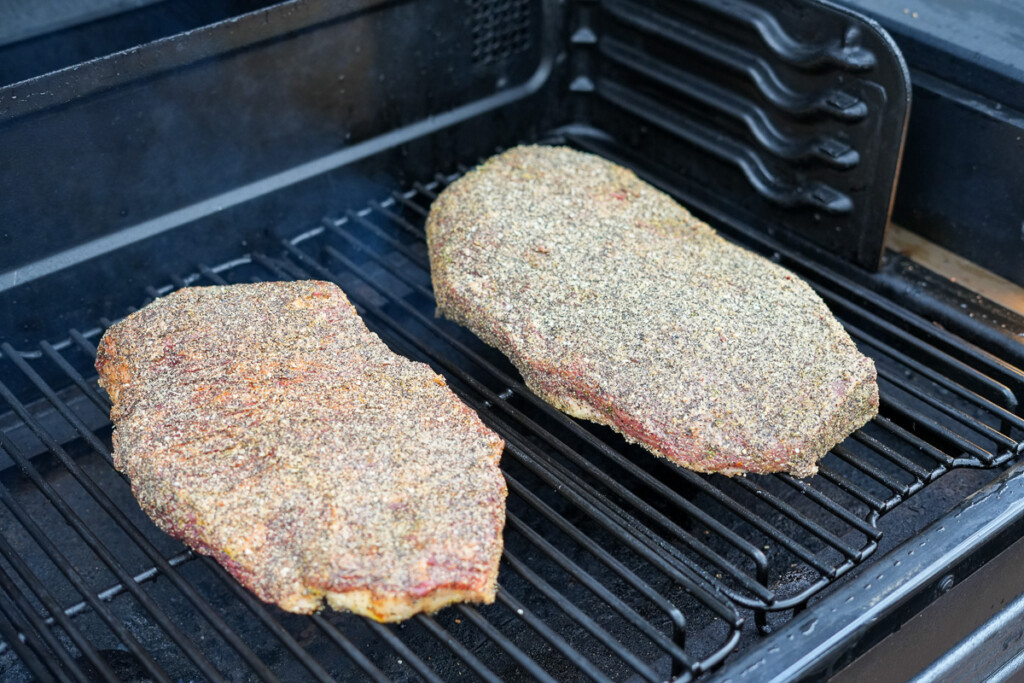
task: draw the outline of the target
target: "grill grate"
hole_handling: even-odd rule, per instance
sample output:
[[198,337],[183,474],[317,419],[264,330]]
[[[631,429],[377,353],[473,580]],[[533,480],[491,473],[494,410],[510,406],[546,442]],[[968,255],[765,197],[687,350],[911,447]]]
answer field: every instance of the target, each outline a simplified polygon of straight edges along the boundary
[[126,482],[110,468],[109,402],[95,386],[95,342],[111,322],[29,350],[0,345],[0,397],[11,411],[0,419],[0,457],[8,459],[0,477],[0,635],[4,640],[0,669],[6,678],[78,680],[140,674],[158,680],[202,676],[213,681],[241,669],[262,680],[351,677],[447,679],[468,673],[489,681],[522,674],[549,681],[578,675],[604,681],[634,675],[647,681],[695,677],[717,665],[737,644],[746,619],[766,628],[769,614],[803,607],[809,598],[871,555],[879,543],[878,518],[952,468],[998,466],[1021,451],[1024,422],[1019,415],[1012,367],[839,274],[758,241],[745,242],[808,279],[879,368],[881,415],[822,460],[821,475],[805,482],[787,476],[703,477],[650,457],[605,428],[572,420],[530,394],[506,360],[457,326],[435,318],[422,225],[431,201],[461,170],[323,223],[283,244],[277,254],[254,253],[147,290],[152,298],[184,286],[314,277],[339,282],[370,327],[400,353],[431,363],[508,443],[503,463],[509,487],[508,521],[498,600],[494,606],[459,606],[390,627],[333,611],[302,618],[262,604],[211,561],[163,535],[139,512]]

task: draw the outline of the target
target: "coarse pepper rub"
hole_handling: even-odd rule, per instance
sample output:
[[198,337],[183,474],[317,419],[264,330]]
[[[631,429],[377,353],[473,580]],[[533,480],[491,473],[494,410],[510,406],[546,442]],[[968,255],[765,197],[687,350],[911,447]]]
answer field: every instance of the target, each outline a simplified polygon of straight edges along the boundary
[[701,473],[783,472],[811,476],[828,450],[877,414],[878,394],[874,364],[861,353],[810,286],[780,266],[724,240],[668,196],[638,179],[632,172],[592,155],[558,147],[522,146],[496,156],[447,187],[432,205],[427,224],[431,271],[439,313],[464,325],[510,358],[536,395],[571,415],[608,425],[653,453]]
[[326,602],[381,621],[395,621],[457,601],[493,602],[502,543],[507,487],[498,466],[503,444],[428,366],[395,354],[365,326],[341,290],[331,283],[309,281],[182,289],[157,300],[110,328],[100,342],[96,364],[102,385],[113,401],[114,465],[128,476],[140,505],[163,530],[221,563],[235,578],[262,599],[292,612],[310,613]]

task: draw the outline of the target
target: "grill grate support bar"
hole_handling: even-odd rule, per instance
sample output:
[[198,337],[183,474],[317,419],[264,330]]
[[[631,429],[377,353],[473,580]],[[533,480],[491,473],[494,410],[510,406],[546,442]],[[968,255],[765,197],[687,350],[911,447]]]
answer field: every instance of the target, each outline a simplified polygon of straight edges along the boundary
[[209,557],[201,556],[200,560],[248,609],[306,669],[316,680],[325,682],[334,680],[313,657],[294,640],[292,636],[271,616],[263,604],[254,598],[250,592],[243,588],[231,577],[225,572],[221,566]]
[[535,661],[505,637],[474,608],[464,605],[458,605],[456,609],[503,650],[514,662],[520,666],[530,679],[545,683],[557,683],[557,681]]
[[490,683],[501,683],[501,679],[497,676],[464,646],[455,639],[431,616],[420,614],[415,618],[432,636],[444,645],[471,668],[481,679]]
[[[0,554],[14,565],[19,577],[29,585],[33,593],[44,605],[50,614],[42,623],[50,627],[58,625],[66,631],[74,624],[66,617],[74,617],[91,609],[90,605],[85,599],[62,609],[35,576],[28,571],[26,567],[0,535]],[[116,583],[111,586],[96,593],[96,598],[108,603],[127,590],[123,584]],[[138,584],[157,578],[161,574],[155,566],[150,568],[134,576],[133,581]],[[177,566],[195,558],[192,550],[186,550],[167,559],[172,566]],[[89,645],[82,646],[76,640],[76,645],[84,652],[88,652]],[[0,642],[0,655],[6,650],[8,644]],[[18,571],[16,561],[25,571]],[[49,596],[49,600],[44,602],[43,595]]]
[[369,679],[379,683],[386,683],[390,680],[343,634],[320,614],[312,614],[311,618],[320,629],[333,642],[353,661],[366,673]]
[[578,608],[512,553],[506,549],[503,555],[505,561],[518,573],[529,581],[532,587],[536,588],[563,611],[594,636],[612,652],[629,665],[644,678],[652,683],[659,683],[660,679],[658,675],[601,627],[588,615]]
[[496,600],[507,607],[539,635],[556,649],[584,674],[592,680],[601,683],[612,683],[610,679],[589,660],[581,655],[562,637],[524,605],[511,595],[500,584]]
[[682,648],[685,641],[686,621],[681,611],[654,590],[632,571],[572,525],[567,520],[552,509],[512,476],[506,473],[509,490],[525,500],[564,533],[597,558],[607,567],[665,613],[671,620],[673,626],[672,643],[677,647],[665,649],[683,664],[691,667],[695,664]]
[[397,653],[404,663],[408,663],[411,668],[421,677],[429,683],[444,683],[419,657],[386,626],[371,620],[366,620],[367,624],[374,633]]
[[537,547],[566,571],[573,579],[582,583],[605,603],[622,616],[633,626],[659,645],[675,659],[684,662],[688,659],[682,649],[643,619],[632,609],[541,536],[513,514],[509,512],[507,519],[509,526],[528,538],[533,545]]

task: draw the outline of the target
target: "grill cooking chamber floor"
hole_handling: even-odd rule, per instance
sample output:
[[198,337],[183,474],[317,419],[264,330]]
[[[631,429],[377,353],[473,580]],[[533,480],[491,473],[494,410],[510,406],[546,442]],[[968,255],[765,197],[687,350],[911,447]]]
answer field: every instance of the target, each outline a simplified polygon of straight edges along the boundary
[[[895,544],[993,477],[1021,450],[1024,422],[1016,413],[1020,374],[992,354],[828,266],[797,256],[765,236],[725,231],[725,235],[793,270],[811,283],[880,371],[881,415],[825,457],[819,476],[803,481],[786,476],[704,477],[657,460],[605,428],[567,418],[529,393],[508,361],[460,327],[435,317],[422,224],[434,196],[467,169],[459,168],[323,222],[263,253],[246,253],[227,263],[205,265],[139,292],[138,305],[179,287],[300,278],[330,279],[342,287],[371,328],[399,353],[431,364],[508,442],[503,462],[511,496],[498,602],[492,606],[457,606],[392,627],[331,611],[304,618],[261,604],[216,565],[159,532],[137,507],[126,481],[110,467],[109,402],[95,384],[94,347],[109,321],[28,347],[0,346],[0,459],[0,588],[0,670],[5,680],[27,680],[52,668],[69,677],[284,679],[422,679],[660,680],[697,678],[831,589],[885,547]],[[579,136],[569,142],[627,163],[624,153]]]

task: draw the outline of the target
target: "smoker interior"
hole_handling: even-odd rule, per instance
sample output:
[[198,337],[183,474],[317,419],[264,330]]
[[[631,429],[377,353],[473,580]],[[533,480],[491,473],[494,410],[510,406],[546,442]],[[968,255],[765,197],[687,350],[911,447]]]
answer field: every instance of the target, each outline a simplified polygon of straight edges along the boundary
[[[0,638],[0,674],[6,680],[111,678],[169,680],[386,679],[690,680],[710,673],[736,650],[757,648],[764,636],[871,564],[880,549],[906,539],[969,492],[995,477],[1022,451],[1024,420],[1019,415],[1024,365],[1012,337],[1022,328],[1019,319],[932,278],[890,252],[874,275],[788,233],[766,231],[706,199],[710,188],[665,161],[661,148],[685,149],[685,140],[614,101],[629,76],[604,71],[603,105],[585,109],[544,89],[526,89],[508,101],[371,148],[350,164],[337,160],[248,192],[217,220],[215,237],[198,239],[194,224],[163,232],[41,279],[36,293],[66,287],[62,299],[21,297],[19,315],[42,311],[0,346]],[[111,468],[109,402],[97,385],[93,362],[97,340],[113,320],[178,287],[306,278],[339,283],[366,322],[394,351],[428,363],[508,442],[502,464],[510,490],[498,600],[491,606],[460,605],[389,627],[329,610],[307,618],[260,603],[215,564],[158,531],[135,504],[128,482]],[[816,478],[703,476],[672,466],[605,428],[565,417],[529,393],[508,361],[458,326],[435,316],[422,226],[435,195],[484,156],[521,142],[569,145],[625,165],[693,208],[725,236],[788,268],[811,284],[879,370],[880,415],[827,455]],[[505,87],[537,77],[533,71],[500,66],[511,55],[540,57],[538,13],[511,13],[516,28],[498,48],[484,43],[479,68],[504,69]],[[266,206],[301,207],[282,213]]]
[[272,0],[83,0],[71,3],[54,0],[42,0],[34,3],[6,3],[0,7],[0,86],[14,83],[104,56],[270,5]]
[[[104,662],[122,677],[126,670],[185,679],[244,669],[285,678],[315,675],[449,678],[471,672],[486,677],[536,676],[663,680],[674,674],[697,674],[715,666],[757,623],[783,623],[787,613],[871,555],[880,542],[879,517],[954,467],[996,467],[1017,451],[1024,421],[998,404],[991,357],[867,288],[753,236],[723,232],[808,279],[879,368],[882,401],[880,416],[826,456],[817,478],[700,476],[664,463],[605,429],[566,418],[527,392],[509,362],[456,325],[435,318],[422,226],[432,198],[464,169],[441,169],[435,177],[314,225],[266,253],[246,252],[225,263],[205,265],[199,253],[193,270],[138,292],[139,305],[179,287],[315,277],[339,283],[367,322],[396,352],[430,363],[509,442],[503,463],[510,490],[508,527],[498,602],[493,606],[459,606],[394,627],[328,611],[306,619],[260,604],[213,563],[163,535],[139,512],[126,482],[110,466],[109,402],[95,384],[94,347],[108,321],[25,349],[3,345],[4,453],[11,459],[3,474],[3,518],[5,678],[27,677],[32,663],[63,664],[87,673]],[[594,139],[578,135],[568,142],[590,150]],[[605,157],[624,160],[602,145]]]

